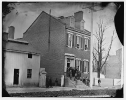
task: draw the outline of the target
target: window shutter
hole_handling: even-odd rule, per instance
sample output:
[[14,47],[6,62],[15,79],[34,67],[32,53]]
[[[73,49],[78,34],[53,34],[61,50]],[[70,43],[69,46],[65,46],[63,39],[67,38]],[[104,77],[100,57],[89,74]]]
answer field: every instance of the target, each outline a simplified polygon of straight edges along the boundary
[[66,46],[68,46],[68,33],[66,33]]
[[86,62],[84,60],[84,72],[86,72]]
[[90,69],[89,65],[89,62],[87,62],[88,71],[89,73],[89,67]]
[[90,50],[90,39],[88,39],[88,50]]
[[75,41],[74,37],[75,37],[73,33],[72,38],[72,46],[74,49],[74,39]]
[[82,71],[82,63],[80,59],[80,71]]
[[85,38],[83,38],[83,50],[85,50]]
[[83,71],[83,61],[81,61],[81,69],[80,69],[82,73]]
[[75,44],[74,42],[76,48],[77,46],[77,36],[75,34]]
[[81,49],[83,49],[83,38],[81,36]]
[[82,72],[84,72],[84,61],[82,61]]
[[76,70],[77,66],[76,63],[77,65],[77,60],[75,60],[75,68]]

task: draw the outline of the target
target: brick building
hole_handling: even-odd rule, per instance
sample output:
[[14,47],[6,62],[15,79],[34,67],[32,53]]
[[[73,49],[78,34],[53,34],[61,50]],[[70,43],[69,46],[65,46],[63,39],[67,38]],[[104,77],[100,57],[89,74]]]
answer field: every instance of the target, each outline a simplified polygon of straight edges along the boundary
[[43,11],[32,24],[26,31],[23,35],[23,39],[27,41],[32,44],[35,48],[41,52],[41,56],[40,67],[45,69],[47,73],[47,76],[51,77],[53,82],[54,82],[57,77],[59,83],[61,83],[61,77],[66,71],[68,67],[77,68],[78,66],[78,68],[82,73],[81,75],[86,77],[89,75],[89,71],[90,49],[90,32],[85,29],[84,28],[83,12],[81,11],[74,13],[74,16],[64,17],[65,16],[55,17],[50,15]]

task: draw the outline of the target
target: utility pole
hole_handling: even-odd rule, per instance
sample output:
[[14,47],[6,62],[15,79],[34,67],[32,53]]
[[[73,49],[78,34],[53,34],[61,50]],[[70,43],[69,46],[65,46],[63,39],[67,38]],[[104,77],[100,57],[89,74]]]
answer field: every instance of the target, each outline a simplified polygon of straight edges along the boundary
[[93,56],[92,52],[93,48],[92,43],[93,45],[93,14],[94,4],[93,2],[93,6],[90,8],[91,12],[91,30],[90,43],[90,66],[89,71],[90,83],[90,87],[91,89],[93,84],[92,71],[93,71],[92,68]]

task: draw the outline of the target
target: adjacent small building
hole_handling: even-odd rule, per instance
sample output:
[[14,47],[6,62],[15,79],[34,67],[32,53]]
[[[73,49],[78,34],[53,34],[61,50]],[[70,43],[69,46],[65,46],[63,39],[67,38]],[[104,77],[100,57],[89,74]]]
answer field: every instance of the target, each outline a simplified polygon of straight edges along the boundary
[[3,33],[3,43],[4,63],[4,78],[6,86],[12,86],[17,85],[22,86],[26,85],[27,86],[35,85],[38,86],[39,82],[39,78],[40,62],[40,52],[33,48],[31,44],[30,45],[27,41],[19,40],[15,40],[12,38],[8,38],[8,33]]
[[106,61],[105,72],[105,77],[107,78],[120,79],[121,78],[121,74],[122,62],[122,49],[123,48],[119,49],[116,51],[116,55],[110,55],[108,58],[107,63]]
[[83,12],[81,11],[74,13],[74,16],[70,16],[66,17],[63,16],[57,17],[52,16],[47,13],[43,11],[32,24],[26,31],[23,35],[23,40],[27,41],[35,48],[39,51],[40,51],[41,58],[40,65],[41,68],[45,68],[48,77],[49,76],[52,80],[53,83],[57,78],[60,85],[62,75],[65,75],[67,68],[71,67],[74,68],[78,68],[81,72],[81,76],[84,77],[89,77],[89,72],[90,52],[90,35],[91,33],[85,29],[84,28]]

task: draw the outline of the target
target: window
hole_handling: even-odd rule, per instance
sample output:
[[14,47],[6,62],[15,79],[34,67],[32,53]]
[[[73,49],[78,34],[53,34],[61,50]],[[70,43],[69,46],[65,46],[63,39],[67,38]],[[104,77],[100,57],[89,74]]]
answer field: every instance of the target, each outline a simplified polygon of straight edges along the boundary
[[70,58],[67,58],[67,66],[69,69],[70,65]]
[[89,61],[83,61],[83,67],[84,67],[82,72],[84,72],[88,73],[89,71]]
[[77,46],[76,46],[79,50],[81,47],[81,36],[76,36]]
[[77,69],[80,71],[80,60],[78,59],[77,58],[75,62],[76,66],[75,64],[76,68]]
[[32,69],[27,69],[27,78],[31,78],[32,76]]
[[74,62],[75,64],[74,59],[74,58],[67,58],[67,67],[75,67]]
[[28,58],[32,58],[32,54],[29,53],[28,56]]
[[72,37],[73,39],[73,34],[68,34],[68,47],[71,47],[72,49],[72,39],[73,41]]
[[85,38],[85,42],[84,46],[85,50],[88,50],[89,45],[88,41],[89,43],[89,39],[87,38]]

